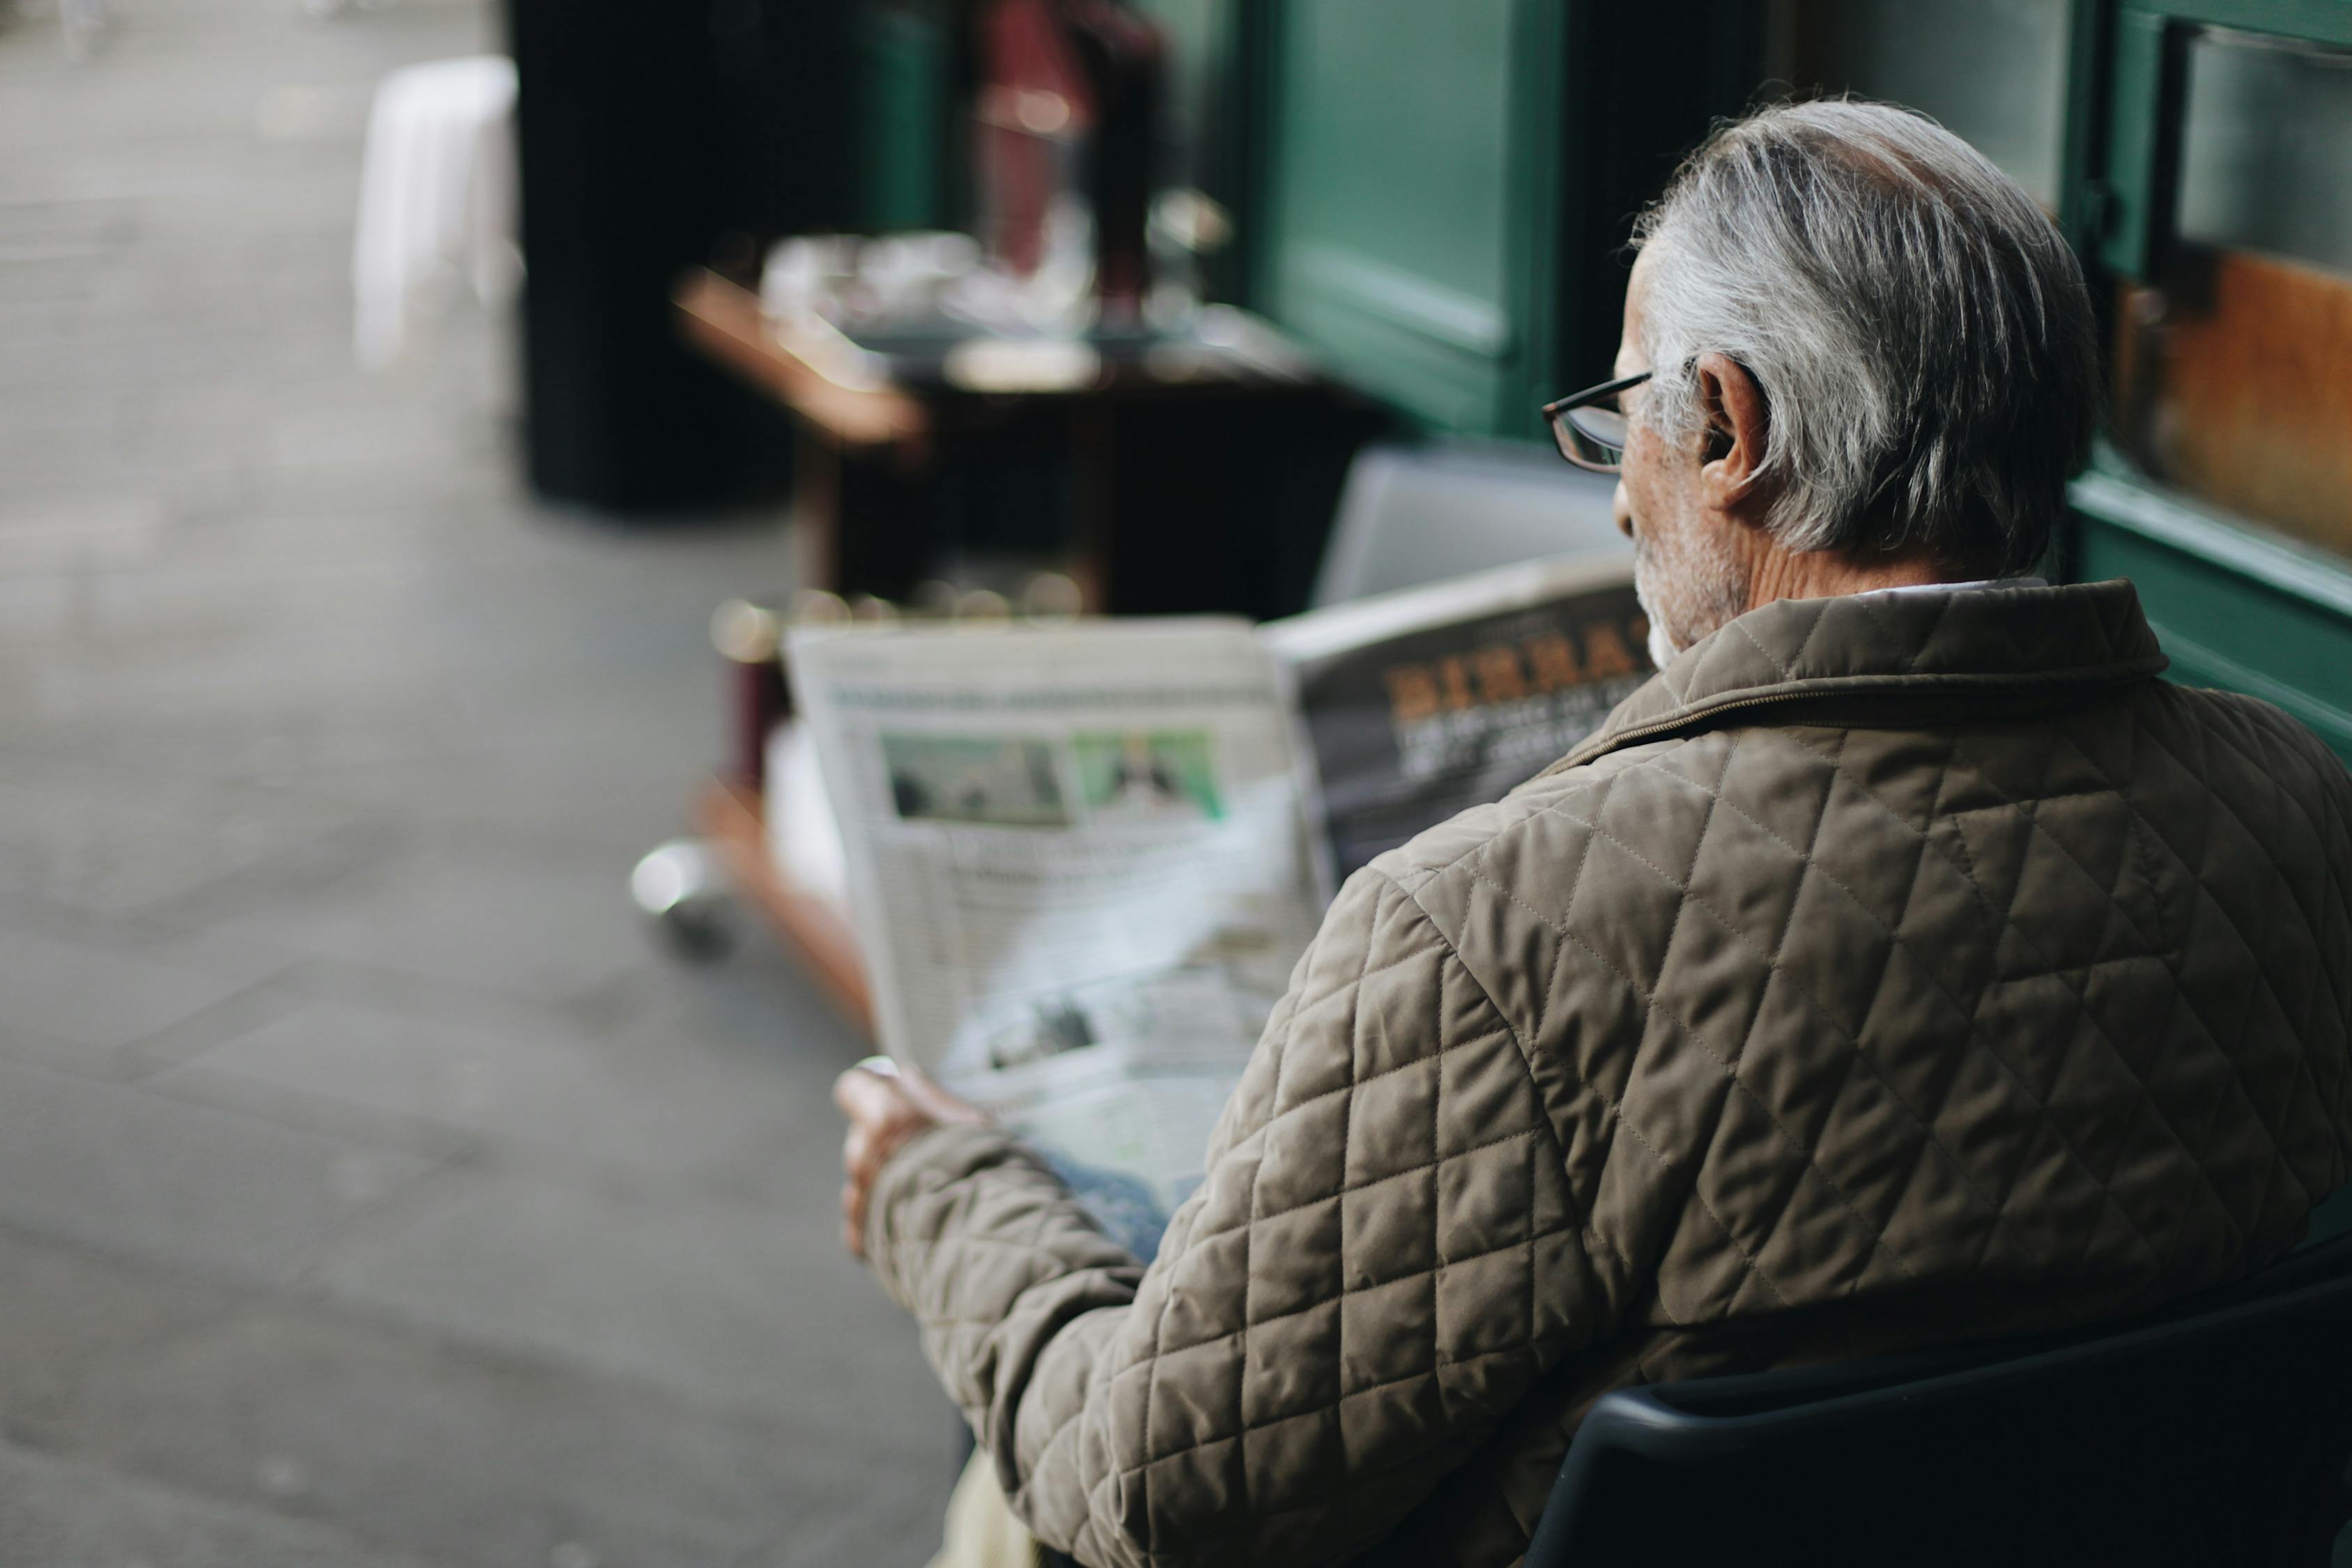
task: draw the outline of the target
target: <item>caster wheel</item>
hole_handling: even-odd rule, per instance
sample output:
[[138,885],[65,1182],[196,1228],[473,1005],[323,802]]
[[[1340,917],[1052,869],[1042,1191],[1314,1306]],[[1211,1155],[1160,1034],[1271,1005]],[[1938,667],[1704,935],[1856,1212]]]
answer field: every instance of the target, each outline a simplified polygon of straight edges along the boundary
[[709,848],[698,839],[676,839],[661,845],[643,858],[630,874],[630,895],[662,942],[677,958],[698,963],[711,963],[731,952],[736,937],[733,903]]

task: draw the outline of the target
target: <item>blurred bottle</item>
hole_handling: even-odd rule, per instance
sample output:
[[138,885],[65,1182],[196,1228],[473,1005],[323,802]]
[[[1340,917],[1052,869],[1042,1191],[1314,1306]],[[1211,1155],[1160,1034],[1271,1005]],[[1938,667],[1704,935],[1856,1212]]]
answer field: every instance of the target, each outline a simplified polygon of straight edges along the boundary
[[1148,226],[1156,179],[1167,49],[1159,30],[1147,19],[1111,0],[1058,0],[1059,21],[1087,80],[1096,114],[1087,156],[1087,184],[1093,210],[1096,259],[1096,290],[1101,324],[1115,331],[1138,328],[1150,283]]
[[730,689],[730,731],[734,747],[730,780],[756,792],[763,787],[768,740],[774,728],[791,715],[791,697],[781,651],[783,620],[773,607],[744,599],[730,599],[713,613],[710,628],[713,645],[727,663]]
[[[1150,285],[1149,219],[1156,174],[1166,49],[1160,32],[1145,18],[1108,0],[989,0],[977,21],[976,181],[980,230],[992,263],[1005,274],[1090,306],[1086,313],[1115,331],[1137,325]],[[1081,271],[1076,288],[1065,287],[1073,268]]]
[[1094,120],[1094,105],[1078,60],[1054,16],[1052,0],[990,0],[974,24],[980,74],[975,104],[975,175],[980,234],[992,265],[1014,279],[1034,278],[1047,258],[1048,220],[1058,199],[1078,195],[1081,150]]

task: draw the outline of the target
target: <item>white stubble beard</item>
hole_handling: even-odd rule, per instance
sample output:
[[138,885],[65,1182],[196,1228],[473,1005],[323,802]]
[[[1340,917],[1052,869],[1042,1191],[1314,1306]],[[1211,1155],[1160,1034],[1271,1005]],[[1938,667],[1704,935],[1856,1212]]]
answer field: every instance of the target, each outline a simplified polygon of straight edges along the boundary
[[1660,668],[1745,611],[1749,587],[1740,563],[1720,541],[1709,535],[1685,536],[1676,549],[1659,550],[1647,529],[1634,529],[1636,596],[1649,623],[1648,651],[1654,665]]

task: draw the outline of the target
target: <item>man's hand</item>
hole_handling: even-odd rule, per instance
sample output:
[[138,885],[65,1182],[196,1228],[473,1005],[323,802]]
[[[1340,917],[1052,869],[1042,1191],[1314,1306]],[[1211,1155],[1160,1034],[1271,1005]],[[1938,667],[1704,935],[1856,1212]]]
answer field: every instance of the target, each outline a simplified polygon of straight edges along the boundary
[[853,1255],[864,1257],[864,1229],[872,1185],[889,1158],[918,1134],[938,1125],[982,1122],[987,1119],[979,1110],[943,1090],[915,1068],[898,1068],[886,1058],[871,1058],[840,1075],[833,1095],[850,1123],[844,1148],[845,1184],[842,1192],[845,1244]]

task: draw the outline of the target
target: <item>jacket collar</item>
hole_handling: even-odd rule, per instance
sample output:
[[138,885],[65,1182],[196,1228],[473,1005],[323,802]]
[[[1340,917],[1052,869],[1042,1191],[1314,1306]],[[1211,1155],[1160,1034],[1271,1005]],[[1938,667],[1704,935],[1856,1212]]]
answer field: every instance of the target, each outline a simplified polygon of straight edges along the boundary
[[2062,586],[1970,586],[1779,601],[1745,614],[1683,653],[1616,709],[1601,729],[1554,766],[1572,767],[1622,746],[1701,726],[1726,711],[1813,700],[1936,693],[1980,699],[2006,689],[2047,693],[2057,688],[2114,684],[2152,678],[2168,666],[2128,580]]

